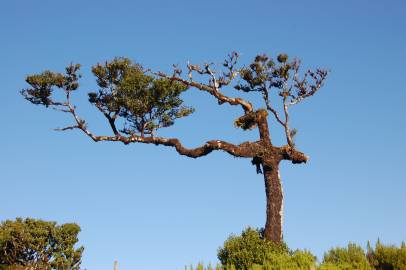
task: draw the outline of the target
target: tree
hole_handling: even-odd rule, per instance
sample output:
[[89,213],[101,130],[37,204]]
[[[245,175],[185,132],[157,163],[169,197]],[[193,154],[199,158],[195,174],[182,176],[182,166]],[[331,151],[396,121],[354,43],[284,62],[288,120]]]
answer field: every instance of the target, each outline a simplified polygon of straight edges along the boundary
[[[63,131],[77,129],[83,132],[94,141],[112,141],[126,144],[135,143],[153,144],[174,147],[179,154],[194,158],[202,157],[216,150],[222,150],[235,157],[249,158],[256,167],[256,171],[264,175],[267,204],[266,213],[265,238],[279,243],[282,239],[283,197],[281,182],[279,175],[279,163],[284,159],[296,164],[305,162],[309,159],[305,154],[297,150],[293,140],[297,130],[290,128],[288,109],[316,93],[322,85],[328,72],[322,69],[301,71],[299,59],[289,60],[287,54],[281,54],[274,60],[265,55],[258,55],[249,66],[237,67],[238,54],[234,52],[228,55],[221,68],[214,70],[214,64],[194,65],[187,63],[186,68],[186,77],[179,66],[174,66],[172,74],[148,70],[126,58],[117,58],[111,61],[96,65],[92,68],[99,90],[88,94],[89,100],[105,117],[114,135],[96,135],[89,130],[86,121],[79,117],[75,107],[71,102],[71,94],[80,87],[78,82],[80,65],[68,65],[65,74],[48,71],[27,77],[26,81],[31,87],[21,91],[22,95],[33,104],[43,105],[72,115],[75,122],[73,125],[58,129]],[[190,115],[195,109],[183,105],[180,95],[185,91],[192,88],[208,93],[216,99],[219,105],[224,104],[241,107],[243,115],[234,121],[235,126],[247,131],[256,128],[259,132],[259,140],[250,142],[244,142],[237,145],[221,140],[211,140],[196,148],[185,148],[178,138],[164,138],[156,135],[159,129],[173,125],[176,119]],[[235,90],[261,95],[264,102],[263,108],[255,109],[253,104],[243,98],[226,96],[221,90],[225,87],[234,85]],[[273,146],[268,126],[268,118],[269,114],[283,127],[287,144],[282,146]],[[54,88],[62,89],[65,100],[55,100]],[[281,100],[281,113],[273,102],[278,96]],[[121,122],[125,122],[120,130],[116,125]],[[195,76],[202,79],[196,81]]]
[[64,270],[68,269],[73,270],[80,270],[81,258],[84,249],[83,247],[75,248],[75,245],[78,241],[77,235],[80,231],[80,227],[75,224],[68,224],[58,225],[54,222],[50,222],[28,218],[26,219],[17,218],[15,221],[8,220],[0,223],[0,269],[25,269]]

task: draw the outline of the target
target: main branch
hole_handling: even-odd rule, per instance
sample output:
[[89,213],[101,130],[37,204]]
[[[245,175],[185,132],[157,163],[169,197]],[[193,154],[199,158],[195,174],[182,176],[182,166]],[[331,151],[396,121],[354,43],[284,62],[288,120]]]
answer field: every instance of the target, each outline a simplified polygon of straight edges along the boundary
[[[117,141],[125,144],[134,143],[139,143],[160,145],[174,147],[179,154],[194,158],[202,157],[216,150],[222,150],[236,157],[252,158],[255,154],[258,147],[256,143],[248,142],[236,145],[220,140],[212,140],[208,141],[202,146],[195,148],[187,148],[182,145],[178,138],[147,137],[139,136],[133,133],[128,136],[124,136],[117,132],[117,130],[114,125],[112,128],[116,136],[102,136],[94,135],[87,127],[86,122],[79,117],[74,107],[70,102],[69,92],[65,103],[55,102],[49,105],[63,106],[67,108],[64,112],[70,113],[73,117],[76,123],[75,125],[57,129],[58,130],[63,131],[75,129],[79,129],[83,132],[95,142],[104,141]],[[111,125],[110,117],[108,119]]]

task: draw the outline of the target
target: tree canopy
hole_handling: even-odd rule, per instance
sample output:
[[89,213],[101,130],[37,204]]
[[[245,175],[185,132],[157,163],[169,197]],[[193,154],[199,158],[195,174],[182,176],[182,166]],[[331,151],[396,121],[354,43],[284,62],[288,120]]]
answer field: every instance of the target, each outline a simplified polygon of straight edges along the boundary
[[14,221],[8,219],[0,224],[0,269],[16,269],[30,267],[37,269],[49,270],[53,269],[58,270],[80,270],[81,259],[84,247],[75,247],[78,241],[78,235],[80,231],[80,227],[73,223],[58,225],[54,222],[50,222],[37,219],[27,218],[26,219],[18,218]]
[[[267,199],[267,218],[264,235],[266,239],[282,242],[283,197],[281,182],[279,175],[279,164],[283,159],[295,163],[305,163],[309,158],[297,149],[293,140],[297,130],[290,128],[289,108],[314,95],[322,86],[328,74],[327,70],[321,69],[301,71],[301,61],[295,58],[290,60],[287,54],[280,54],[274,59],[264,54],[257,55],[249,66],[238,66],[239,53],[231,52],[219,68],[211,62],[200,65],[187,63],[185,70],[174,64],[172,74],[146,69],[126,58],[117,58],[104,63],[99,63],[91,68],[99,89],[88,93],[89,102],[97,108],[105,117],[112,131],[113,135],[96,135],[89,129],[86,121],[80,117],[71,101],[71,94],[79,88],[80,64],[72,64],[66,67],[65,74],[50,71],[28,76],[25,80],[31,87],[21,91],[22,95],[33,104],[46,106],[72,115],[75,124],[58,129],[63,131],[76,129],[83,132],[94,141],[111,141],[126,143],[139,143],[161,145],[175,148],[179,154],[194,158],[201,157],[218,150],[224,151],[235,157],[250,158],[258,173],[264,173],[265,187]],[[186,148],[177,137],[167,138],[157,136],[159,130],[172,125],[180,118],[193,114],[194,109],[184,104],[180,94],[192,88],[208,93],[221,105],[226,104],[242,108],[243,114],[233,122],[235,126],[244,130],[258,128],[259,140],[236,144],[218,139],[210,140],[197,148]],[[269,114],[283,127],[287,145],[277,146],[272,143],[271,134],[268,126]],[[221,90],[226,87],[231,87],[238,91],[259,94],[264,102],[258,109],[249,101],[240,97],[232,97],[225,95]],[[62,90],[64,98],[60,100],[54,94],[55,89]]]

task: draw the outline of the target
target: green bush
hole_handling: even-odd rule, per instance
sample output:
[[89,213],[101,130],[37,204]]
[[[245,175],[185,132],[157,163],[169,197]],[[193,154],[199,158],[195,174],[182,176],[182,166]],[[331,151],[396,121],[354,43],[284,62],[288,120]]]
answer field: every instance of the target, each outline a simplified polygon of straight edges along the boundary
[[402,244],[400,248],[392,245],[388,245],[386,246],[380,243],[379,239],[376,244],[375,249],[372,249],[368,243],[368,249],[367,256],[370,263],[376,270],[406,270],[406,246],[404,242]]
[[366,255],[362,248],[354,244],[349,244],[347,248],[336,248],[332,249],[324,255],[323,263],[316,270],[355,270],[353,269],[362,270],[406,270],[406,246],[403,242],[400,248],[392,245],[382,245],[378,239],[374,250],[368,243],[367,251]]
[[219,265],[216,265],[216,267],[213,267],[210,263],[206,268],[203,263],[199,263],[195,269],[193,266],[193,265],[188,266],[190,267],[185,266],[185,270],[224,270],[224,268]]
[[196,268],[191,267],[187,270],[406,270],[406,245],[404,242],[399,248],[392,245],[385,246],[381,244],[379,239],[374,249],[368,244],[367,252],[358,245],[351,243],[344,248],[337,247],[332,249],[325,253],[321,264],[316,265],[316,257],[309,252],[300,250],[290,251],[286,244],[276,245],[272,242],[264,240],[263,231],[256,229],[248,228],[239,236],[231,235],[225,242],[223,247],[219,248],[218,255],[221,265],[204,267],[202,263]]
[[218,253],[218,257],[225,270],[279,270],[307,270],[315,267],[315,258],[310,252],[304,251],[291,252],[285,243],[280,244],[276,244],[270,241],[264,239],[262,230],[248,228],[242,232],[241,236],[231,235],[225,242],[223,247],[219,248]]
[[350,270],[354,269],[361,270],[371,270],[373,269],[370,264],[363,249],[359,246],[355,244],[350,243],[346,248],[334,248],[327,252],[324,256],[323,263],[320,265],[319,270],[331,270],[335,269],[344,270]]
[[310,252],[306,251],[296,251],[289,254],[270,253],[262,265],[258,265],[254,264],[251,268],[251,270],[306,270],[315,269],[315,258]]
[[49,270],[53,269],[58,270],[79,270],[83,251],[83,247],[76,248],[74,247],[78,240],[77,236],[80,231],[80,227],[75,224],[68,224],[58,225],[54,222],[50,222],[28,218],[24,219],[19,218],[14,221],[9,220],[5,221],[0,224],[0,269],[25,269],[34,268],[40,270]]

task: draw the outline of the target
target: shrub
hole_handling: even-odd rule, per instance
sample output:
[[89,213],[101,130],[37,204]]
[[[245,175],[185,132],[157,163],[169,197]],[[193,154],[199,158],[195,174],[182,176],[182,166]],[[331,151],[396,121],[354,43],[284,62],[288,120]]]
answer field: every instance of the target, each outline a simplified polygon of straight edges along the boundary
[[380,243],[378,239],[374,251],[368,243],[368,249],[367,256],[371,265],[377,270],[402,270],[406,269],[406,248],[405,243],[402,243],[401,247],[399,248],[395,246],[391,245],[386,246]]
[[254,265],[251,270],[257,270],[255,269],[262,270],[310,270],[315,268],[315,258],[310,252],[306,251],[299,251],[299,250],[288,254],[270,253],[267,257],[263,265]]
[[262,230],[248,228],[242,232],[241,236],[231,235],[225,242],[223,247],[219,248],[218,253],[218,257],[221,263],[215,267],[209,266],[205,267],[200,263],[196,269],[191,266],[188,270],[293,270],[397,270],[406,270],[406,244],[403,242],[399,248],[392,245],[385,246],[378,241],[374,249],[368,244],[367,253],[358,245],[351,243],[344,248],[334,248],[325,253],[322,263],[317,266],[316,259],[310,252],[301,250],[291,251],[286,244],[276,245],[272,242],[264,240]]
[[287,270],[306,270],[315,266],[315,258],[310,252],[304,251],[290,251],[285,243],[280,244],[276,244],[270,241],[264,239],[262,230],[248,228],[242,232],[241,236],[231,235],[225,242],[223,247],[219,248],[218,253],[218,257],[223,267],[227,270],[250,270],[276,270],[280,269]]
[[28,218],[26,219],[17,218],[15,221],[8,220],[0,223],[0,269],[26,269],[32,267],[39,270],[49,270],[53,269],[58,270],[76,270],[80,269],[81,258],[83,251],[83,246],[75,249],[75,245],[78,241],[77,235],[80,231],[80,227],[75,224],[68,224],[58,225],[54,222],[50,222]]
[[191,265],[189,267],[185,266],[185,270],[224,270],[224,268],[219,265],[216,265],[214,268],[210,263],[208,266],[204,266],[204,264],[202,263],[198,263],[197,267],[196,268]]
[[334,248],[327,252],[324,256],[323,262],[318,269],[321,270],[351,270],[355,269],[360,270],[371,270],[373,269],[369,263],[364,251],[361,247],[355,244],[350,243],[346,248]]

